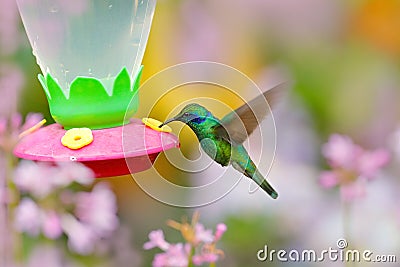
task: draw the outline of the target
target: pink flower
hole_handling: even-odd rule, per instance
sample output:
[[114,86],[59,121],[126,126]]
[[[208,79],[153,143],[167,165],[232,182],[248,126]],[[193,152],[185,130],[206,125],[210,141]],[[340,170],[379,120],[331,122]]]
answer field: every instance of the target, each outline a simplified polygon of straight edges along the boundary
[[92,253],[95,245],[98,238],[95,234],[90,227],[80,222],[73,216],[69,214],[65,214],[61,219],[62,228],[68,237],[68,245],[70,250],[82,255],[86,255]]
[[360,148],[354,144],[352,140],[347,136],[337,134],[333,134],[329,139],[328,143],[324,144],[322,148],[322,153],[332,167],[350,167],[354,166],[356,160],[360,152]]
[[69,185],[73,182],[75,182],[86,185],[93,182],[93,172],[89,169],[80,163],[75,162],[67,163],[60,163],[54,166],[45,162],[21,161],[15,171],[14,178],[14,182],[19,189],[23,192],[29,193],[35,197],[41,199],[52,193],[56,190],[60,189]]
[[147,250],[150,249],[157,247],[165,251],[168,250],[168,249],[170,245],[169,243],[165,241],[163,231],[161,230],[156,230],[149,233],[149,241],[144,244],[143,248]]
[[53,191],[54,187],[52,180],[53,167],[46,163],[37,163],[30,161],[24,160],[20,162],[15,171],[14,178],[14,182],[19,189],[23,192],[29,193],[38,198],[43,198]]
[[52,179],[54,184],[60,187],[65,187],[69,185],[73,182],[83,185],[89,185],[93,183],[94,179],[94,174],[92,170],[86,167],[82,164],[77,162],[57,162],[57,170],[54,174],[54,178]]
[[320,175],[319,181],[322,187],[323,186],[325,188],[331,188],[339,184],[340,180],[340,177],[333,171],[323,171]]
[[326,188],[331,188],[335,186],[340,186],[341,196],[346,201],[350,201],[354,199],[365,195],[365,182],[368,180],[374,179],[381,168],[385,166],[390,161],[390,154],[384,149],[380,149],[372,151],[368,151],[353,143],[353,142],[349,137],[335,134],[330,137],[328,142],[322,147],[322,152],[332,169],[331,171],[323,171],[320,175],[319,181],[321,185]]
[[359,171],[360,175],[364,177],[372,180],[379,170],[388,163],[390,159],[390,155],[389,154],[386,150],[382,149],[377,149],[379,150],[371,151],[366,151],[361,155],[360,156],[358,160],[357,169]]
[[23,198],[15,210],[15,214],[14,225],[15,229],[20,232],[25,232],[32,236],[36,236],[40,233],[41,223],[41,211],[39,207],[32,200],[28,198]]
[[[81,164],[77,163],[59,163],[52,165],[45,163],[37,163],[30,161],[21,161],[15,172],[14,182],[20,191],[28,194],[34,199],[38,200],[39,205],[43,204],[43,210],[30,198],[25,198],[17,209],[16,218],[16,229],[31,235],[38,235],[41,231],[46,238],[53,239],[59,238],[63,232],[67,235],[69,248],[76,253],[85,255],[92,253],[97,242],[103,238],[108,237],[118,226],[116,198],[107,185],[100,183],[95,185],[91,192],[80,192],[76,193],[70,188],[64,188],[75,182],[87,184],[93,182],[93,173]],[[50,209],[48,203],[57,207],[57,211]]]
[[214,239],[214,237],[211,229],[205,229],[205,228],[201,223],[197,223],[195,227],[195,234],[196,238],[195,238],[197,242],[209,243],[213,241]]
[[[180,243],[176,244],[171,244],[165,241],[163,231],[161,230],[152,231],[149,235],[149,241],[144,244],[144,249],[151,249],[156,247],[160,248],[165,252],[155,255],[153,262],[153,267],[178,266],[188,266],[188,264],[202,265],[204,263],[215,263],[224,252],[216,248],[217,243],[227,229],[226,225],[222,223],[218,224],[214,236],[211,229],[205,229],[204,225],[198,222],[199,218],[199,213],[195,211],[190,224],[185,219],[182,224],[170,219],[167,223],[169,226],[179,231],[186,242],[184,245]],[[192,262],[188,262],[191,258]]]
[[56,239],[61,236],[62,232],[61,221],[60,216],[54,211],[48,211],[43,214],[42,219],[42,229],[43,233],[47,238],[52,239]]
[[24,232],[32,236],[37,236],[40,232],[41,228],[43,233],[47,238],[51,239],[55,239],[61,236],[62,232],[61,223],[60,217],[53,211],[45,211],[40,208],[32,199],[28,198],[24,198],[17,207],[15,211],[15,217],[14,226],[18,232]]
[[170,266],[179,267],[186,267],[188,264],[188,258],[190,249],[190,245],[188,245],[188,244],[184,246],[181,242],[177,244],[173,244],[169,246],[168,250],[164,253],[156,254],[154,259],[152,263],[153,267],[166,267]]
[[217,225],[215,233],[210,242],[205,242],[205,243],[202,247],[200,253],[193,256],[192,260],[195,265],[202,265],[205,263],[213,263],[217,261],[218,261],[219,257],[223,255],[222,251],[216,248],[216,243],[221,239],[222,235],[226,232],[227,228],[226,224],[221,223]]
[[192,259],[194,264],[200,266],[198,265],[202,265],[205,263],[212,263],[217,261],[219,257],[220,256],[216,253],[212,253],[208,252],[207,253],[203,253],[198,255],[194,255]]
[[92,192],[81,192],[76,195],[76,214],[79,219],[84,223],[90,226],[96,234],[103,237],[107,236],[119,226],[118,218],[116,214],[117,210],[115,195],[113,193],[105,183],[99,183],[94,186]]
[[226,231],[227,230],[227,226],[223,223],[219,223],[216,228],[216,231],[214,237],[214,242],[216,242],[220,240],[222,236]]

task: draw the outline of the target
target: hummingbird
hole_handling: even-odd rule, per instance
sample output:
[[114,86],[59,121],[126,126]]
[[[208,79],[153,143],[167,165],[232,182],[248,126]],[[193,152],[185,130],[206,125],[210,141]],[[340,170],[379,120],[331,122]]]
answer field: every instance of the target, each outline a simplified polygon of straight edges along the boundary
[[[254,181],[267,193],[274,199],[278,198],[278,194],[274,189],[264,178],[250,157],[243,144],[246,139],[256,128],[260,122],[257,117],[261,120],[265,118],[271,111],[271,109],[276,103],[283,91],[282,83],[263,93],[229,113],[221,119],[214,116],[208,109],[201,105],[196,103],[191,103],[187,105],[175,116],[162,123],[159,127],[174,121],[179,121],[184,123],[190,127],[197,137],[203,150],[216,162],[223,166],[231,165],[238,171]],[[268,106],[266,104],[267,100]]]

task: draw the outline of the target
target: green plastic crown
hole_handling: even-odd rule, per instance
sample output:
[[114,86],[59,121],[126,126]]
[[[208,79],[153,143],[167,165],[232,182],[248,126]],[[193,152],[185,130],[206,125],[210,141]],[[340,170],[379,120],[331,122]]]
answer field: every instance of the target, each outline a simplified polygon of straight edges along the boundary
[[66,96],[57,81],[48,73],[45,78],[42,74],[37,75],[46,94],[49,104],[51,114],[55,121],[64,126],[65,129],[80,127],[87,127],[93,129],[109,128],[123,125],[129,122],[129,120],[137,110],[139,104],[138,97],[138,90],[143,67],[141,66],[132,84],[129,74],[125,66],[115,78],[111,96],[107,94],[105,87],[98,79],[89,77],[78,77],[71,83],[69,97]]

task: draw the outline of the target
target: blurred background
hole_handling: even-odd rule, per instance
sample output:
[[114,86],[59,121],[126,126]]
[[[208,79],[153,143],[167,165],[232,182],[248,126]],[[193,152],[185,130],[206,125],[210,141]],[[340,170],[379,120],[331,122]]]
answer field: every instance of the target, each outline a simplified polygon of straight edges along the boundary
[[[275,160],[268,178],[280,194],[278,200],[272,200],[260,190],[253,194],[248,193],[249,181],[244,179],[227,195],[214,203],[193,209],[169,206],[154,199],[141,190],[130,176],[107,178],[117,197],[119,219],[132,234],[129,240],[135,260],[124,266],[150,266],[155,251],[143,251],[142,246],[151,230],[163,228],[167,237],[175,234],[163,223],[169,219],[179,220],[184,214],[190,217],[194,210],[198,210],[205,225],[211,227],[222,221],[229,227],[220,244],[226,255],[219,266],[241,267],[246,266],[312,266],[316,263],[259,262],[255,254],[266,245],[272,249],[321,249],[336,248],[336,240],[345,237],[352,247],[370,250],[377,254],[396,254],[400,261],[400,196],[399,163],[400,155],[400,0],[364,0],[342,1],[316,0],[253,0],[241,1],[219,0],[159,0],[143,62],[144,68],[142,82],[169,66],[190,61],[210,61],[223,63],[241,71],[265,90],[280,81],[289,81],[291,89],[274,114],[277,133],[277,148]],[[17,110],[23,114],[40,111],[51,122],[46,97],[36,77],[40,71],[36,63],[13,0],[2,0],[0,11],[0,111],[3,115]],[[338,189],[325,189],[319,183],[319,174],[329,167],[321,154],[321,146],[335,133],[346,135],[366,149],[386,149],[392,154],[391,161],[366,187],[364,196],[353,201],[345,208]],[[205,85],[182,88],[180,96],[171,101],[159,101],[150,116],[163,121],[180,102],[196,97],[211,96],[234,109],[241,104],[240,99]],[[186,127],[178,132],[183,154],[192,160],[199,156],[199,147],[195,136]],[[190,175],[177,172],[170,168],[165,157],[160,156],[157,168],[167,170],[169,179],[178,184],[192,184]],[[152,96],[156,90],[164,90],[161,85],[139,93],[141,104],[135,117],[141,118],[151,111],[140,107],[155,104]],[[249,145],[255,147],[262,137],[266,143],[271,135],[250,137]],[[261,160],[261,173],[267,173],[269,165]],[[269,119],[261,125],[268,132],[272,131]],[[323,266],[343,266],[341,262],[326,262]],[[226,112],[215,106],[214,113],[222,116]],[[182,195],[182,199],[202,198],[197,195]],[[375,263],[370,266],[391,266],[391,263]],[[268,157],[273,149],[265,148]],[[243,97],[248,93],[243,87]]]

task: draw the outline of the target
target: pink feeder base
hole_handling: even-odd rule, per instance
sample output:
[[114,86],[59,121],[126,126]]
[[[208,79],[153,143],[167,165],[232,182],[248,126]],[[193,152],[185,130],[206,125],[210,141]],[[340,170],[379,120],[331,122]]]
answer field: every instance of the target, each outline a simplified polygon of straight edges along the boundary
[[135,119],[130,123],[124,126],[112,128],[96,130],[92,130],[94,139],[92,143],[78,150],[73,150],[66,147],[61,144],[61,139],[66,131],[58,124],[53,124],[42,128],[22,139],[15,148],[14,153],[17,157],[29,160],[54,162],[59,161],[77,161],[82,163],[93,170],[97,178],[103,177],[118,176],[143,171],[150,168],[159,153],[166,150],[179,146],[179,142],[176,136],[170,133],[158,132],[147,127],[139,120]]

